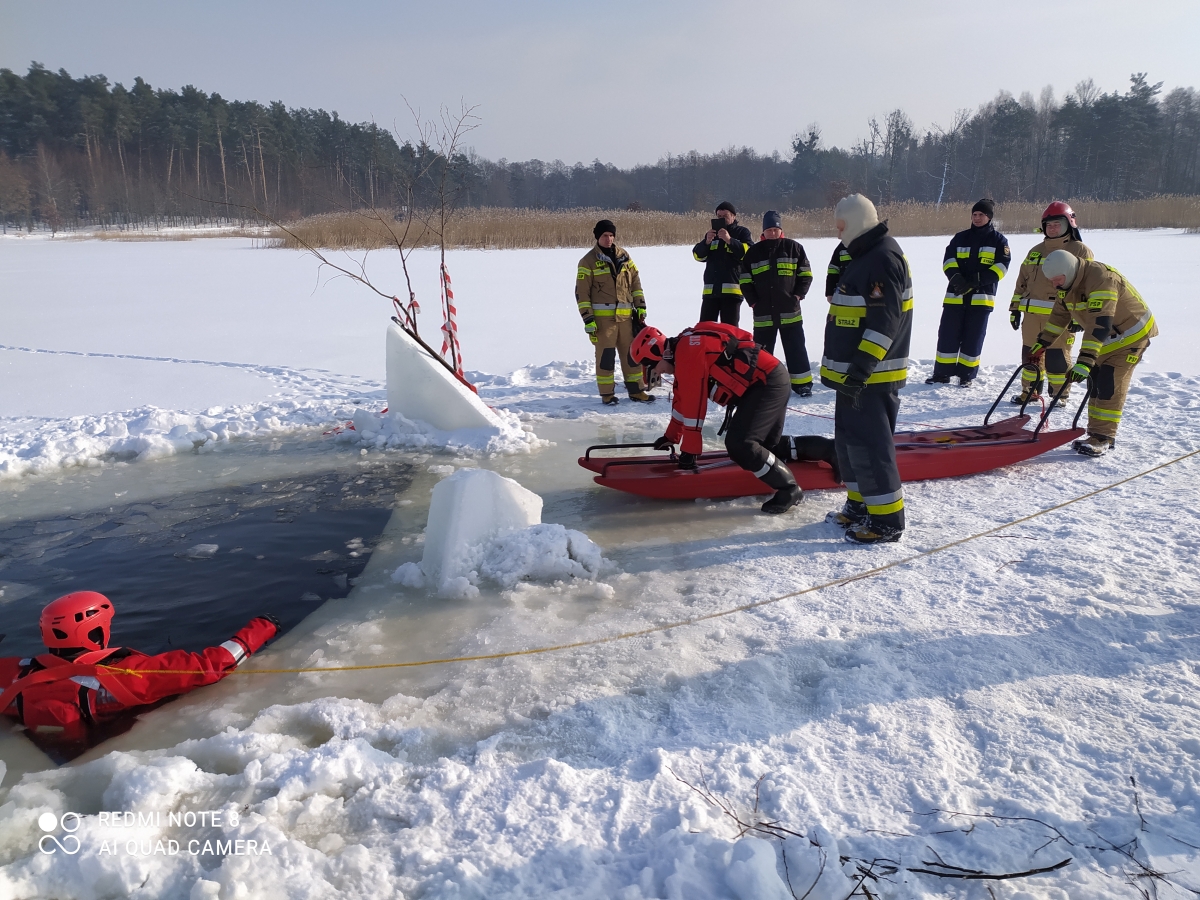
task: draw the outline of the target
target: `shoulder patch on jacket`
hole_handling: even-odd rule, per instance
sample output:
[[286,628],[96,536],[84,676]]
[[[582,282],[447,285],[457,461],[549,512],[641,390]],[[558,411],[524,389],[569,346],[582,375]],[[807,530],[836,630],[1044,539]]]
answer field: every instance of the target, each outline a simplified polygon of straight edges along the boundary
[[872,288],[869,295],[869,299],[881,299],[883,296],[883,288],[882,283],[877,282],[872,284]]
[[1003,255],[1006,257],[1010,257],[1010,249],[1008,245],[1005,245],[1003,249]]

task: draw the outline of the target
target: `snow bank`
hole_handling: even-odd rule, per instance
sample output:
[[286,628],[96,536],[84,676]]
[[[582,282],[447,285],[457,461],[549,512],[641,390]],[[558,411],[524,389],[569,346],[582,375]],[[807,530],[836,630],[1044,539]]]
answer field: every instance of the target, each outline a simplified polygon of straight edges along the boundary
[[559,581],[573,578],[595,580],[604,562],[600,549],[583,533],[552,524],[540,524],[542,499],[513,480],[484,469],[460,469],[434,486],[421,563],[404,563],[391,576],[395,582],[412,589],[428,586],[447,599],[477,596],[479,579],[488,579],[507,589],[524,580]]
[[395,414],[369,411],[363,403],[381,404],[376,396],[360,394],[357,398],[347,396],[312,399],[279,399],[241,406],[211,407],[200,413],[166,410],[148,406],[126,411],[58,419],[0,419],[0,477],[44,473],[70,466],[96,466],[107,460],[147,460],[188,452],[203,452],[222,442],[303,432],[307,430],[337,430],[330,444],[352,444],[379,449],[404,449],[443,450],[472,456],[524,453],[547,444],[522,428],[517,414],[504,410],[492,410],[498,427],[445,432]]

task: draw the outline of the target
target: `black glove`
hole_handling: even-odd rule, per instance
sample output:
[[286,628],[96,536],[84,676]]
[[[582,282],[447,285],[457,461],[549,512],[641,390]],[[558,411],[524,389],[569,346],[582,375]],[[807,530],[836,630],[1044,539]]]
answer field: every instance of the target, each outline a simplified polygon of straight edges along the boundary
[[672,447],[675,443],[668,436],[663,435],[654,442],[653,449],[658,450],[666,450]]
[[1068,327],[1068,331],[1074,333],[1082,332],[1083,328],[1080,324],[1072,320]]
[[686,470],[694,470],[697,468],[696,455],[686,452],[681,452],[678,459],[678,468]]
[[972,289],[972,285],[963,274],[957,272],[950,277],[948,285],[948,293],[958,296],[963,295]]
[[635,336],[643,330],[646,326],[646,312],[644,308],[635,308],[632,309],[630,317],[632,334]]
[[275,616],[271,614],[261,614],[255,618],[265,619],[276,627],[277,631],[281,631],[281,624],[279,619]]
[[1015,310],[1010,312],[1010,322],[1014,331],[1020,330],[1021,322],[1021,313]]
[[863,384],[856,381],[849,380],[837,386],[837,392],[847,397],[853,410],[860,410],[860,398],[863,388]]

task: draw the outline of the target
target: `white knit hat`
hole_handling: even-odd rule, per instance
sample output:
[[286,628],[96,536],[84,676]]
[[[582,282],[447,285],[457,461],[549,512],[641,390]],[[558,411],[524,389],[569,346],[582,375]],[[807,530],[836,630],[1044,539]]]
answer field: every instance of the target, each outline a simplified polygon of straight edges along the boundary
[[1079,259],[1073,254],[1065,250],[1059,249],[1048,254],[1042,264],[1042,272],[1049,280],[1058,275],[1067,276],[1063,287],[1070,287],[1075,279],[1079,266]]
[[843,244],[848,246],[853,240],[868,231],[879,223],[878,214],[872,202],[861,194],[854,193],[839,201],[835,209],[835,220],[841,220],[846,224],[841,236]]

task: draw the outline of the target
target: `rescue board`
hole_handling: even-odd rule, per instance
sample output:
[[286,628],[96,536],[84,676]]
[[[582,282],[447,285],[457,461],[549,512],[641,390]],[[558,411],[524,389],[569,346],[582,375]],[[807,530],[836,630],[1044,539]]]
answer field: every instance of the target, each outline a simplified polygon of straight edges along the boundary
[[[1023,427],[1031,420],[1029,415],[1021,415],[988,425],[914,432],[899,432],[894,435],[901,482],[906,482],[977,474],[1030,459],[1084,435],[1084,429],[1076,428],[1035,434]],[[751,473],[739,467],[723,452],[704,453],[698,458],[696,470],[679,469],[674,454],[607,456],[596,455],[609,447],[603,445],[589,448],[578,464],[595,473],[595,483],[629,493],[657,499],[693,500],[699,498],[716,499],[769,494],[773,491]],[[806,490],[839,489],[840,485],[827,462],[793,461],[788,464],[799,485]]]

